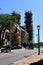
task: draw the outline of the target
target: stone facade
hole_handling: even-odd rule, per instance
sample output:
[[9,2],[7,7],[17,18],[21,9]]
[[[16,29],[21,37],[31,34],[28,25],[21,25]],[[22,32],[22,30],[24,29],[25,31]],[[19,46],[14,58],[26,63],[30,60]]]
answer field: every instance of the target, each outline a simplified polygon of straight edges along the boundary
[[17,28],[17,32],[18,36],[17,34],[16,38],[18,41],[20,45],[22,41],[23,42],[27,43],[28,41],[28,37],[29,37],[28,33],[17,24],[16,26]]
[[[3,31],[2,30],[1,39],[2,37],[5,41],[3,42],[6,42],[6,39],[8,43],[10,41],[11,43],[12,38],[15,42],[15,40],[19,42],[19,44],[20,46],[22,41],[23,42],[27,43],[28,41],[28,36],[29,36],[27,32],[21,27],[17,24],[15,25],[17,30],[15,33],[11,34],[11,41],[10,38],[10,31],[6,29]],[[8,39],[9,36],[9,41]],[[4,32],[4,36],[3,34]]]

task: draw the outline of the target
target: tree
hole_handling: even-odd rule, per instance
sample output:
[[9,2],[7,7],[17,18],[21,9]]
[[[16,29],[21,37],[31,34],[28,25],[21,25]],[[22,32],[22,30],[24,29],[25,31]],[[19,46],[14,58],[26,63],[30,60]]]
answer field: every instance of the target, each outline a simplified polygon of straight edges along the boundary
[[[16,29],[15,25],[16,23],[19,23],[20,16],[19,16],[20,15],[15,13],[15,15],[12,14],[0,14],[0,24],[2,24],[2,31],[4,28],[6,29],[7,28],[10,32],[11,34],[10,36],[12,36],[12,35],[15,31]],[[16,15],[16,16],[15,16]],[[1,35],[1,34],[0,34]],[[1,38],[1,37],[0,38]],[[12,41],[12,40],[11,40]]]
[[26,30],[28,32],[29,36],[28,41],[29,39],[29,43],[33,42],[33,27],[32,22],[33,24],[32,19],[32,12],[28,12],[30,11],[26,12],[25,13],[25,18]]
[[[0,14],[0,24],[2,24],[2,30],[4,27],[10,30],[11,29],[13,33],[15,28],[14,24],[16,24],[16,17],[8,14]],[[9,26],[12,25],[11,27]]]
[[11,13],[13,14],[11,15],[16,17],[17,24],[21,25],[20,24],[20,18],[21,18],[20,14],[19,14],[14,11]]

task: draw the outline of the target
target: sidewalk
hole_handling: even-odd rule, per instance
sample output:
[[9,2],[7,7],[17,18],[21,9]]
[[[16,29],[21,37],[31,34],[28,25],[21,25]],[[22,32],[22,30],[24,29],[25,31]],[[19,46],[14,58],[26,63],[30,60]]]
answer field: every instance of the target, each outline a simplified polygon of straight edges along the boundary
[[[33,65],[30,63],[34,63],[37,62],[41,60],[43,60],[43,54],[42,52],[39,56],[38,54],[32,55],[32,56],[21,60],[13,63],[12,65]],[[34,65],[36,65],[35,63]],[[38,65],[38,64],[37,63],[37,65]],[[42,64],[41,63],[41,65],[42,65]]]
[[26,49],[24,47],[23,49],[19,49],[11,50],[11,52],[1,52],[1,51],[0,49],[0,54],[7,54],[16,53],[18,51],[22,51]]

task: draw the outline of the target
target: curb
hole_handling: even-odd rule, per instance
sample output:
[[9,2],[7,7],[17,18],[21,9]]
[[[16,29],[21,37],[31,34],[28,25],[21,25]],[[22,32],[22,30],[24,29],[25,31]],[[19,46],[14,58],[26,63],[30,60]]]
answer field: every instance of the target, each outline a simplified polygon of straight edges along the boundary
[[[10,65],[29,65],[29,63],[25,64],[26,63],[23,64],[22,62],[27,60],[29,58],[29,59],[34,56],[38,54],[33,54],[35,55],[31,55],[30,57],[24,58],[15,62],[14,62]],[[22,64],[19,64],[20,63]]]
[[11,65],[30,65],[32,63],[37,62],[41,60],[43,60],[43,53],[39,54],[41,55],[36,54],[32,55],[29,57],[22,59],[18,61],[12,63],[14,64]]

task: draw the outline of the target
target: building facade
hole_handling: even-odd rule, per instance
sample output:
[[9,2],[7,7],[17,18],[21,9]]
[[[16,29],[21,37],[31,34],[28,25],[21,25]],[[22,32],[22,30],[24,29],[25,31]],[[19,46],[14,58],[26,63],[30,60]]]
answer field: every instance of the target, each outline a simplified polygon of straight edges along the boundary
[[21,43],[22,42],[28,43],[26,42],[28,42],[28,38],[29,36],[27,32],[17,24],[16,26],[17,28],[16,38],[18,41],[20,45]]

